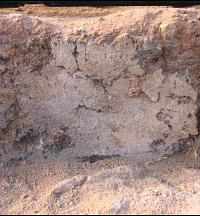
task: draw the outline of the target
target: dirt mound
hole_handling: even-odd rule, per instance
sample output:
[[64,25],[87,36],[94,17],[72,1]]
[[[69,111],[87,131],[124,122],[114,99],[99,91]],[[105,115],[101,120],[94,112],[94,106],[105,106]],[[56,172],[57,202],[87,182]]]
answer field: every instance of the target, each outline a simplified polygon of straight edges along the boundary
[[23,163],[7,168],[0,168],[0,189],[3,199],[0,199],[0,209],[2,214],[57,214],[61,215],[76,214],[109,214],[113,215],[126,214],[197,214],[199,211],[199,189],[200,187],[198,179],[200,174],[199,170],[193,169],[194,159],[184,154],[182,155],[177,155],[151,165],[140,164],[132,160],[118,159],[107,159],[94,163],[75,161],[62,161],[58,160],[54,163],[36,164],[30,165]]

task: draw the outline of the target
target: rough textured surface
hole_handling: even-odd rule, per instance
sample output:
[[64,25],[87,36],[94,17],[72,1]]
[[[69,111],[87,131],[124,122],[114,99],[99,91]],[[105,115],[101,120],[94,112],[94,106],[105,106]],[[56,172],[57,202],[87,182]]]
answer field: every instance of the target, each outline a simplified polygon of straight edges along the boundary
[[67,161],[57,161],[53,163],[37,164],[32,165],[24,164],[16,164],[9,168],[0,168],[0,192],[3,198],[0,201],[0,210],[1,214],[22,215],[22,214],[41,215],[71,215],[97,215],[121,215],[125,214],[130,215],[144,214],[157,215],[163,215],[198,214],[200,210],[199,204],[200,200],[200,185],[199,183],[200,171],[193,168],[194,160],[189,156],[183,155],[175,155],[165,160],[146,166],[143,164],[138,164],[134,161],[113,159],[99,161],[94,164],[71,160]]
[[39,17],[15,14],[0,15],[0,154],[1,160],[7,160],[30,156],[34,153],[45,156],[48,152],[55,153],[62,153],[68,157],[77,157],[91,155],[118,155],[137,157],[143,159],[166,155],[184,149],[189,143],[189,137],[198,135],[199,59],[200,55],[199,48],[200,15],[197,9],[189,9],[135,8],[137,9],[112,14],[102,17],[76,18],[78,19]]

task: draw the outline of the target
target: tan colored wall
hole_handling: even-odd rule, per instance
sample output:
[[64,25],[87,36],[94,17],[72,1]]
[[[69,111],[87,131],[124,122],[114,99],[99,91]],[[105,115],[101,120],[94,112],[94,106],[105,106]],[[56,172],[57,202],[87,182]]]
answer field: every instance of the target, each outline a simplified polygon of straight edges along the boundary
[[67,157],[75,157],[95,154],[112,155],[118,154],[138,158],[154,158],[181,150],[190,143],[189,136],[198,136],[198,109],[200,40],[200,16],[197,9],[186,9],[138,8],[101,17],[83,18],[60,18],[36,17],[16,14],[0,15],[0,144],[2,160],[36,154],[61,153]]

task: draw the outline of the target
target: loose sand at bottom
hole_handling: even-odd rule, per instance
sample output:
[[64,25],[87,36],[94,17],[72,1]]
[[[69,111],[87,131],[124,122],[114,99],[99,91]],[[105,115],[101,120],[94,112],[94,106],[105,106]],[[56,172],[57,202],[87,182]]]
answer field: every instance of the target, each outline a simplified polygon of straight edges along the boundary
[[[93,163],[83,162],[79,160],[69,161],[57,161],[37,164],[29,164],[25,161],[16,163],[9,167],[0,168],[0,192],[1,196],[0,203],[0,210],[1,214],[190,214],[196,214],[200,212],[200,183],[199,179],[200,175],[200,171],[194,168],[195,162],[193,156],[184,154],[179,154],[169,158],[152,164],[142,163],[137,163],[133,160],[120,158],[107,159]],[[80,180],[81,176],[85,176],[85,180],[81,182]],[[57,190],[60,193],[52,193]]]

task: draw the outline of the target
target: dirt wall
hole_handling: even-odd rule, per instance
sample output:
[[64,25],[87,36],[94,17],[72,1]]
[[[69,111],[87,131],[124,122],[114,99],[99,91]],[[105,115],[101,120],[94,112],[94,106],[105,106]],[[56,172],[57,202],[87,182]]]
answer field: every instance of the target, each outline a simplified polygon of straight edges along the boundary
[[1,160],[10,160],[22,157],[30,157],[34,155],[63,154],[67,157],[79,157],[93,155],[114,155],[129,156],[142,159],[160,157],[182,150],[191,144],[191,138],[199,135],[199,96],[200,30],[200,15],[197,9],[153,8],[138,8],[99,17],[80,17],[76,18],[64,17],[42,17],[20,14],[8,14],[0,15],[0,154]]

